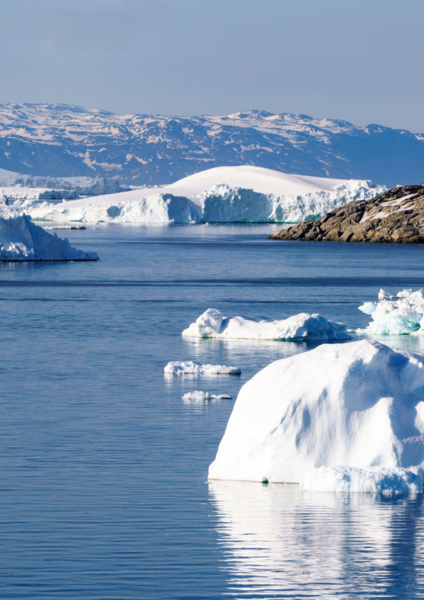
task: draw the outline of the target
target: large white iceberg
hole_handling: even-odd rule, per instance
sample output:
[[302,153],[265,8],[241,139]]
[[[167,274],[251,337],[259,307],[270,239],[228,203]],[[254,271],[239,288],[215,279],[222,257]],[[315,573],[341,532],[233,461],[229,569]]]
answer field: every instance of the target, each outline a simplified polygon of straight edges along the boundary
[[378,296],[379,302],[367,302],[360,306],[359,310],[372,317],[372,321],[365,330],[358,329],[356,333],[365,333],[371,335],[424,335],[424,299],[422,290],[414,292],[410,289],[406,289],[393,296],[381,289]]
[[207,222],[222,223],[238,222],[245,223],[267,223],[296,222],[311,217],[316,217],[354,200],[368,200],[385,191],[385,186],[372,186],[371,181],[355,180],[342,180],[292,175],[253,166],[220,167],[201,172],[164,187],[147,188],[125,192],[76,200],[57,205],[49,204],[32,208],[30,214],[34,220],[133,223],[203,223]]
[[30,217],[15,208],[0,204],[0,261],[61,261],[98,260],[98,255],[94,252],[86,252],[73,248],[67,239],[61,239],[55,233],[53,235],[31,222]]
[[365,339],[343,344],[324,344],[313,350],[274,362],[262,370],[242,387],[214,461],[209,468],[209,479],[219,479],[298,483],[304,481],[313,470],[320,467],[345,467],[361,469],[376,467],[387,469],[422,469],[424,458],[424,365],[422,359],[407,353],[393,350],[375,341]]
[[196,322],[192,324],[181,334],[185,337],[232,339],[277,340],[289,340],[296,339],[325,341],[350,339],[344,324],[331,321],[318,314],[301,313],[285,319],[270,322],[264,321],[254,321],[238,316],[230,318],[224,316],[222,312],[216,309],[210,308],[197,318]]
[[193,375],[237,375],[241,374],[241,370],[237,367],[220,365],[203,364],[192,361],[174,361],[167,364],[164,369],[165,374],[176,375],[188,374]]

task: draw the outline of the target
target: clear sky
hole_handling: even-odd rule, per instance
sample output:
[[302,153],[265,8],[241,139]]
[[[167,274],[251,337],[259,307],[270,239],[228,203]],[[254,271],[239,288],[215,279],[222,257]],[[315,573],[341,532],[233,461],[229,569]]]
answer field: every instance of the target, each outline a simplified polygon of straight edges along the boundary
[[119,113],[153,113],[173,115],[227,114],[252,109],[293,113],[349,120],[358,125],[375,123],[424,133],[424,0],[0,0],[1,16],[0,54],[0,102],[66,103],[105,109]]

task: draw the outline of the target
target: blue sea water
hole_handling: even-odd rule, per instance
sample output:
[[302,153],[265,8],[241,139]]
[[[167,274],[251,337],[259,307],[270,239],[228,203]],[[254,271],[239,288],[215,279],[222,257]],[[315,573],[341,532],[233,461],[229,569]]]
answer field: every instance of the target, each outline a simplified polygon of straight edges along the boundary
[[[357,309],[362,302],[375,299],[381,286],[393,293],[405,287],[418,289],[424,285],[424,248],[420,246],[325,244],[267,241],[274,226],[108,226],[68,233],[73,245],[99,253],[99,263],[4,263],[0,265],[1,340],[0,487],[0,598],[130,599],[301,598],[424,598],[424,530],[422,497],[341,496],[303,492],[296,486],[225,482],[207,483],[207,474],[241,385],[271,361],[311,349],[314,344],[183,339],[180,333],[208,307],[217,307],[228,316],[239,315],[261,319],[283,318],[301,312],[317,312],[353,327],[365,327],[369,318]],[[164,377],[163,368],[169,360],[190,360],[239,366],[243,375],[211,378]],[[193,389],[230,394],[234,400],[200,404],[183,403],[182,394]],[[406,337],[385,339],[389,345],[424,353],[423,341]]]

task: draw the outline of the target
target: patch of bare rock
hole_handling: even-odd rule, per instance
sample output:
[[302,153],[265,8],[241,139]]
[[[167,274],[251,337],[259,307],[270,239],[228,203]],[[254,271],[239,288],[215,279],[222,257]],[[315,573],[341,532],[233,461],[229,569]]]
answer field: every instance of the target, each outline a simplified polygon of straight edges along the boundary
[[308,220],[272,234],[268,239],[285,240],[343,242],[398,243],[424,243],[424,184],[419,185],[399,187],[388,190],[379,196],[367,201],[360,200],[352,202],[340,208],[333,210],[317,220]]

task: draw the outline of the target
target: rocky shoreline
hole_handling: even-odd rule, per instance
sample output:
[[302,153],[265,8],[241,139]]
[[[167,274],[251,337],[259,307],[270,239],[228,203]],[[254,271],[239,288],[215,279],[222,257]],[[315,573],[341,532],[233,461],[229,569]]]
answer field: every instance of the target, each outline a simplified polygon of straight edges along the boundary
[[333,210],[317,220],[310,219],[272,234],[268,239],[283,240],[344,242],[395,243],[424,243],[424,184],[420,185],[399,187],[388,190],[379,196],[367,201],[360,200],[352,202],[340,208]]

